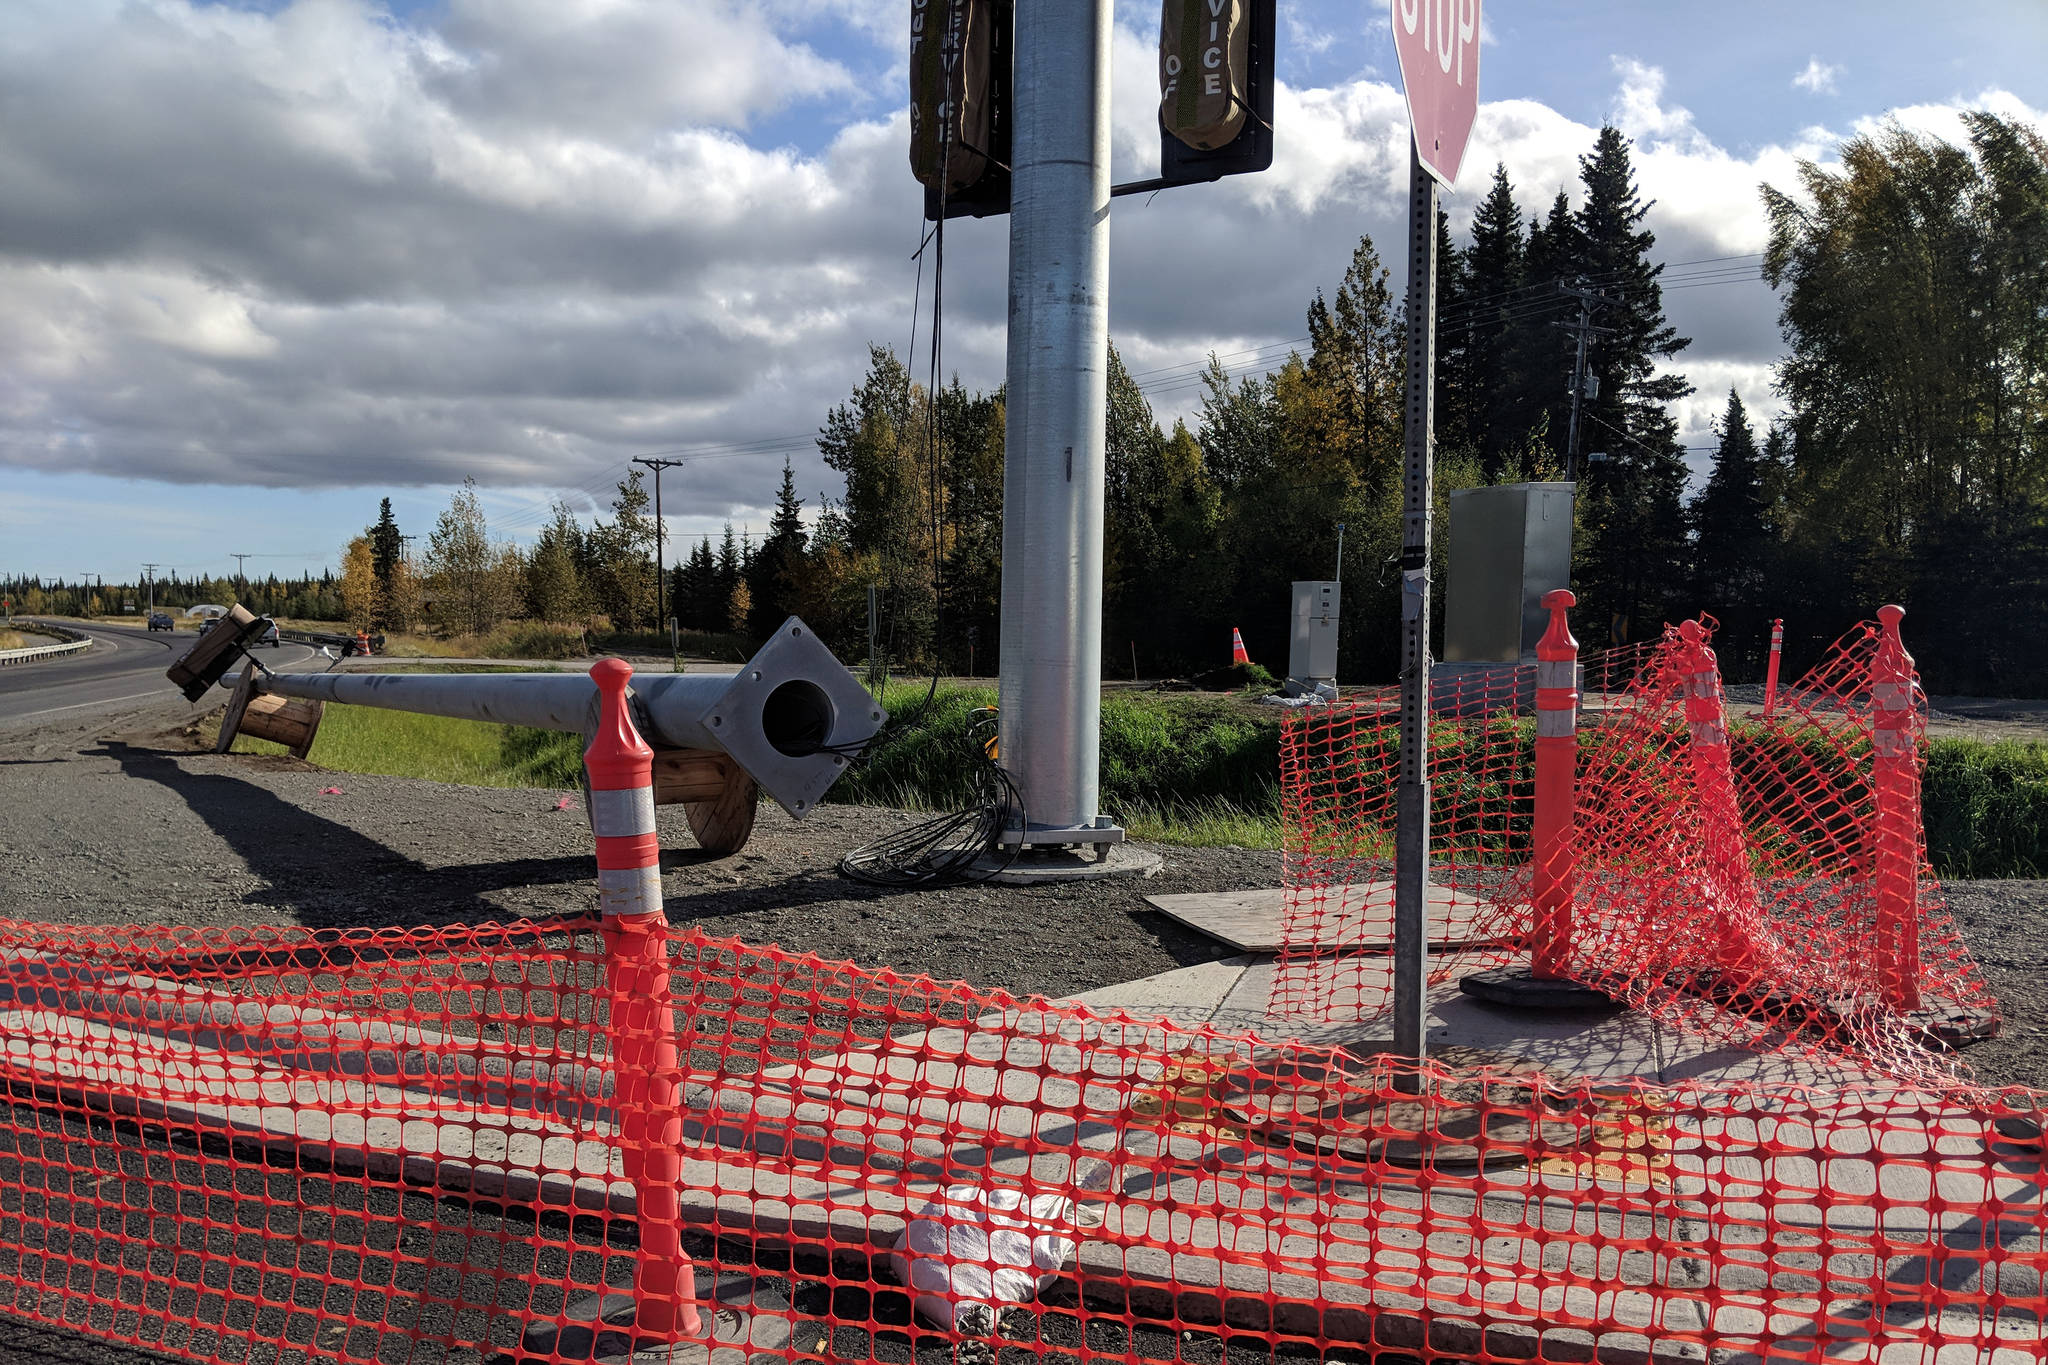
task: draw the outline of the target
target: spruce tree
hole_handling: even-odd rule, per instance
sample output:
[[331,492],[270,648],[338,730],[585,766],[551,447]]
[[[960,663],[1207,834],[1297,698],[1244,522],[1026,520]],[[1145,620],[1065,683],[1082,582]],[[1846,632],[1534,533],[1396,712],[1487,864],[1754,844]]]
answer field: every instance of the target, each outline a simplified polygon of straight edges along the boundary
[[[1657,365],[1690,345],[1665,319],[1658,277],[1663,267],[1649,261],[1656,236],[1643,224],[1651,205],[1638,194],[1627,139],[1612,126],[1601,129],[1593,151],[1580,161],[1585,200],[1572,221],[1572,274],[1608,297],[1594,323],[1607,331],[1588,340],[1588,373],[1598,381],[1597,394],[1583,402],[1579,450],[1605,449],[1609,459],[1591,471],[1582,466],[1582,488],[1592,511],[1579,576],[1596,623],[1605,615],[1629,621],[1631,638],[1642,638],[1666,616],[1689,612],[1683,491],[1687,472],[1670,404],[1694,390],[1682,376],[1658,373]],[[1568,370],[1562,396],[1568,414],[1570,380]]]
[[1711,475],[1688,511],[1693,533],[1694,602],[1720,619],[1723,627],[1716,643],[1726,672],[1738,676],[1751,670],[1762,652],[1765,603],[1772,553],[1762,462],[1746,411],[1737,393],[1731,388],[1721,424]]
[[392,600],[394,589],[394,575],[404,555],[404,541],[393,515],[390,498],[381,499],[379,517],[364,533],[370,550],[372,569],[379,588],[380,599],[375,614],[375,627],[379,629],[391,628],[393,624],[387,617],[386,605]]
[[1500,477],[1507,462],[1507,453],[1520,447],[1529,427],[1517,405],[1519,382],[1513,350],[1512,311],[1522,302],[1526,268],[1524,228],[1504,166],[1497,163],[1492,186],[1474,214],[1471,245],[1464,254],[1466,301],[1462,314],[1454,319],[1451,330],[1460,333],[1469,394],[1469,420],[1473,445],[1489,478]]
[[1572,283],[1584,273],[1582,237],[1565,192],[1559,190],[1544,221],[1530,224],[1524,263],[1524,286],[1512,315],[1510,347],[1515,361],[1513,399],[1521,443],[1538,436],[1563,465],[1568,438],[1570,389],[1574,364],[1573,337],[1553,324],[1566,316],[1560,285]]
[[797,584],[802,572],[808,537],[801,515],[803,502],[795,493],[792,464],[787,456],[768,537],[752,560],[749,574],[751,627],[755,636],[765,637],[793,612]]
[[1439,450],[1471,454],[1477,447],[1474,416],[1475,380],[1468,353],[1469,332],[1456,322],[1468,312],[1468,263],[1451,236],[1448,216],[1439,208],[1437,219],[1436,313],[1434,390],[1435,434]]

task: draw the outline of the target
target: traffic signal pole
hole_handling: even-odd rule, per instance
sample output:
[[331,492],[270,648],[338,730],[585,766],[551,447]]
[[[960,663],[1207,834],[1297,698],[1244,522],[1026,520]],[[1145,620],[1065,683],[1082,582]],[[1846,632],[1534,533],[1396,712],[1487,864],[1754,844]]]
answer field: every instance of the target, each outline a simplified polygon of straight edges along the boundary
[[1011,162],[1010,262],[1000,686],[1000,754],[1024,798],[1027,827],[1005,837],[1029,845],[1098,844],[1120,840],[1123,832],[1103,822],[1098,809],[1110,176],[1110,0],[1034,0],[1015,9]]

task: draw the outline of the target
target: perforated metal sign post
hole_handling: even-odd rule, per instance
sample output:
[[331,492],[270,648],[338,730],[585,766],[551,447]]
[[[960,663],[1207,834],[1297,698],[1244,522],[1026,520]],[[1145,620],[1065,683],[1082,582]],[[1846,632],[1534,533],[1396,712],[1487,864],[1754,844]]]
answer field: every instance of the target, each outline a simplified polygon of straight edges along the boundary
[[[1401,738],[1396,849],[1393,1031],[1397,1052],[1420,1061],[1425,1055],[1429,798],[1427,752],[1430,699],[1430,563],[1433,468],[1433,353],[1435,328],[1437,180],[1454,183],[1477,104],[1479,0],[1390,0],[1391,23],[1413,125],[1409,234],[1401,615],[1403,619]],[[1420,1070],[1403,1078],[1419,1084]]]

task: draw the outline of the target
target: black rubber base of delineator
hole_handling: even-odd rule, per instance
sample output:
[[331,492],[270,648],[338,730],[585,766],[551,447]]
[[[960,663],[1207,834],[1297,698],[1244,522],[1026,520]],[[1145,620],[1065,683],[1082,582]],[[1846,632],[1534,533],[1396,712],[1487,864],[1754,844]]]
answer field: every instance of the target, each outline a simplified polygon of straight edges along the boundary
[[1462,992],[1484,1002],[1511,1008],[1534,1010],[1567,1010],[1612,1009],[1616,1002],[1605,993],[1571,980],[1537,978],[1527,965],[1516,965],[1472,973],[1460,979],[1459,986]]
[[711,1335],[706,1339],[673,1342],[645,1337],[635,1331],[635,1299],[630,1290],[615,1290],[574,1300],[564,1311],[568,1322],[540,1321],[528,1326],[518,1351],[496,1358],[507,1365],[553,1365],[557,1362],[587,1362],[598,1365],[782,1365],[794,1356],[819,1354],[826,1340],[822,1323],[796,1322],[789,1300],[744,1272],[719,1273],[708,1291],[701,1278],[698,1283],[698,1311]]
[[[1825,1035],[1855,1027],[1856,1021],[1884,1011],[1884,1007],[1868,999],[1843,998],[1814,1001],[1787,996],[1709,969],[1674,981],[1679,988],[1713,1001],[1722,1007],[1786,1030],[1804,1029]],[[2001,1028],[1999,1017],[1991,1011],[1942,998],[1927,997],[1920,1008],[1894,1015],[1921,1045],[1954,1051],[1996,1036]]]

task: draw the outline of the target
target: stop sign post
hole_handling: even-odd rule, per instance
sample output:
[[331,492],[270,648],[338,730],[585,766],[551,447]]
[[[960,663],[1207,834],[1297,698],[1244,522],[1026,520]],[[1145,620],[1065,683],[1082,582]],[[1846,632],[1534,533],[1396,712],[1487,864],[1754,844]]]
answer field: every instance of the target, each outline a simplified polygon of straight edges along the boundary
[[1401,616],[1403,625],[1400,769],[1398,782],[1393,994],[1395,1052],[1416,1062],[1416,1071],[1396,1081],[1405,1088],[1420,1090],[1420,1064],[1426,1059],[1427,907],[1430,800],[1428,774],[1430,563],[1433,468],[1433,362],[1435,326],[1437,183],[1454,184],[1477,109],[1480,0],[1390,0],[1392,30],[1412,125],[1408,271]]

